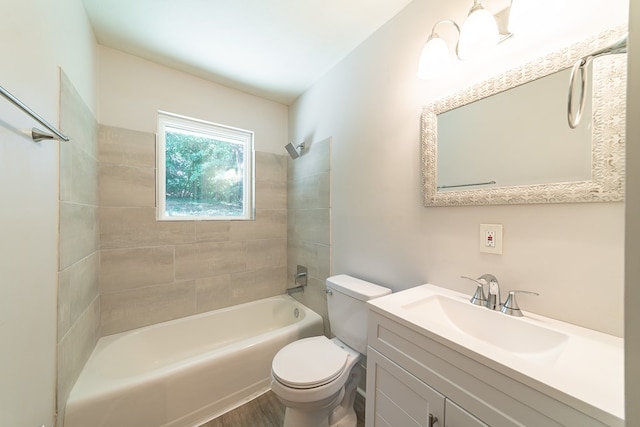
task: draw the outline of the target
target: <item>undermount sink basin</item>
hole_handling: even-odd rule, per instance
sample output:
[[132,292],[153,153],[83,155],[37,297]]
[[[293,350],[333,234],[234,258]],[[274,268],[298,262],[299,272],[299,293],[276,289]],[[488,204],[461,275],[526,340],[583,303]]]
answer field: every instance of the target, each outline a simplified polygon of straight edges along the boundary
[[474,305],[467,301],[463,301],[442,295],[434,295],[405,304],[401,307],[426,321],[449,328],[456,332],[464,334],[471,338],[500,348],[520,357],[549,360],[558,356],[570,337],[565,334],[530,323],[481,306]]

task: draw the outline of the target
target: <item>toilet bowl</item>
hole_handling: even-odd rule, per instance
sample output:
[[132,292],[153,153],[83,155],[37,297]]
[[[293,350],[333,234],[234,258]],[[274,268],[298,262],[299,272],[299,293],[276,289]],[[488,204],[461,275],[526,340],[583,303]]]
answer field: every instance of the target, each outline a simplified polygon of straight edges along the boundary
[[356,427],[357,419],[353,406],[357,389],[363,374],[360,362],[366,351],[366,301],[390,293],[389,289],[345,275],[327,278],[327,300],[329,311],[329,320],[336,338],[329,339],[323,336],[302,339],[287,345],[276,354],[272,362],[271,381],[271,388],[275,395],[286,406],[284,427]]

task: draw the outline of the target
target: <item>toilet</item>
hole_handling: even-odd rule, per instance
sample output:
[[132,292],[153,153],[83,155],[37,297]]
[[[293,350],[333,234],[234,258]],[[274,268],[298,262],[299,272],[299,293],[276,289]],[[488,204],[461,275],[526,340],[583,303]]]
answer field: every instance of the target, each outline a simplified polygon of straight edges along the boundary
[[357,423],[355,411],[353,406],[358,385],[363,374],[360,360],[367,352],[367,301],[391,293],[390,289],[346,275],[337,275],[326,279],[326,288],[329,320],[332,332],[336,337],[332,339],[321,336],[302,339],[289,344],[281,349],[273,358],[270,384],[273,392],[286,407],[284,423],[284,427],[355,427]]

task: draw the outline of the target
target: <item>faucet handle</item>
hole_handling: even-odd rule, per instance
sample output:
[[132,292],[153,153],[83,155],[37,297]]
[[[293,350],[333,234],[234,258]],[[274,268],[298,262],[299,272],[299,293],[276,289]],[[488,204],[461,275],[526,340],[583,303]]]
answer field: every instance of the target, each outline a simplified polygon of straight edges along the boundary
[[522,293],[531,294],[539,296],[539,293],[530,291],[520,290],[511,290],[506,300],[500,310],[503,314],[511,315],[517,317],[522,317],[523,315],[521,310],[518,305],[515,295],[517,293]]
[[461,276],[461,278],[467,279],[476,282],[477,286],[476,290],[474,294],[471,298],[470,301],[472,304],[482,306],[486,305],[486,296],[485,298],[483,287],[487,282],[483,279],[480,280],[471,278],[466,276]]

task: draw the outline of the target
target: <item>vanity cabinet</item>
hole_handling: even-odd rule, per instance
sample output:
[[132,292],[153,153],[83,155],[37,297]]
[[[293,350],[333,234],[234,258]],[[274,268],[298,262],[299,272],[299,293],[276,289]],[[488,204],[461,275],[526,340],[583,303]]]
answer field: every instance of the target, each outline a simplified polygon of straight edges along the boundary
[[368,372],[373,372],[370,382],[372,395],[367,397],[367,408],[371,413],[367,413],[367,427],[433,427],[437,426],[456,427],[488,427],[488,426],[437,391],[370,347],[368,357]]
[[490,360],[478,359],[463,348],[438,336],[416,331],[409,324],[370,309],[368,331],[366,427],[390,427],[429,426],[441,427],[582,426],[605,426],[620,425],[617,418],[607,419],[606,415],[596,409],[563,403],[552,389],[545,389],[544,385],[533,385],[516,371],[505,369]]

